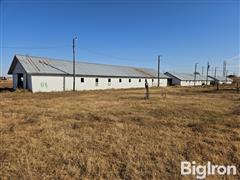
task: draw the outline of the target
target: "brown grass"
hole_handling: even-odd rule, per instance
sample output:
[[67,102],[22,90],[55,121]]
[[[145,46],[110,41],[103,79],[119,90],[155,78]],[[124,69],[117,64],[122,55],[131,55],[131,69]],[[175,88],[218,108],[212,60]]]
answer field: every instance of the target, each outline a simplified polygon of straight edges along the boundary
[[12,89],[13,85],[13,84],[12,80],[0,80],[0,93],[4,91],[10,91]]
[[[240,179],[240,157],[240,95],[233,91],[215,91],[211,88],[190,88],[171,87],[162,89],[151,89],[150,101],[144,100],[144,89],[118,90],[54,93],[41,93],[33,94],[29,92],[5,92],[0,94],[0,131],[1,135],[0,142],[0,177],[12,179],[67,179],[71,178],[104,179],[181,179],[180,170],[180,164],[181,160],[195,161],[204,165],[209,160],[214,164],[237,165],[238,175],[234,177],[226,177],[226,179]],[[209,176],[209,179],[217,179],[221,176]]]

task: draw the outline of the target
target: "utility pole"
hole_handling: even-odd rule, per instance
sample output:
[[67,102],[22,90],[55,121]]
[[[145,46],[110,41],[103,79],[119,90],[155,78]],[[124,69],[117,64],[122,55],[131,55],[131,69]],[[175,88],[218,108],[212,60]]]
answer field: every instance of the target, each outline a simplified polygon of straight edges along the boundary
[[195,67],[194,78],[194,87],[196,84],[196,80],[197,68],[197,64],[199,63],[195,63]]
[[4,10],[5,12],[4,8],[4,4],[6,4],[6,2],[0,0],[0,77],[3,77],[3,46],[2,48],[3,44],[3,36],[4,36],[3,32],[4,28],[4,15],[5,13]]
[[237,89],[236,87],[238,94],[240,92],[239,83],[238,81],[237,84]]
[[217,67],[215,67],[214,76],[215,80],[216,79],[217,71]]
[[225,74],[226,76],[226,82],[227,82],[228,70],[227,69]]
[[145,86],[146,92],[145,99],[149,99],[149,86],[147,80],[145,78]]
[[217,90],[219,90],[219,83],[217,79],[216,80],[217,76],[217,67],[215,67],[214,75],[215,83],[217,86]]
[[226,75],[226,65],[227,65],[226,61],[223,61],[223,77],[227,76]]
[[74,37],[73,40],[73,91],[75,91],[75,76],[76,78],[75,69],[75,40],[77,40],[77,37]]
[[202,66],[202,77],[204,74],[204,66]]
[[160,55],[158,55],[158,88],[160,85]]
[[208,61],[207,67],[206,80],[206,85],[208,85],[208,75],[210,66]]

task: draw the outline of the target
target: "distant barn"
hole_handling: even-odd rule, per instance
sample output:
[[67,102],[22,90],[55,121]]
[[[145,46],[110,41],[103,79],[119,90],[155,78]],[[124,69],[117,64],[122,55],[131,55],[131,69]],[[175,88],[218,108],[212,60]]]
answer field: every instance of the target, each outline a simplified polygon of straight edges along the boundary
[[[73,90],[73,63],[70,61],[53,59],[49,58],[31,56],[23,55],[15,55],[12,63],[8,72],[8,73],[13,75],[13,89],[21,88],[28,89],[34,92],[68,91]],[[75,86],[76,90],[86,90],[107,89],[130,88],[143,88],[145,84],[146,79],[150,87],[157,86],[158,82],[158,74],[156,70],[147,68],[137,68],[133,67],[112,65],[98,64],[82,62],[76,62],[76,75]],[[160,86],[167,86],[167,82],[168,77],[164,75],[160,75]]]
[[209,85],[211,80],[213,79],[208,78],[208,83],[206,76],[203,76],[199,74],[196,74],[196,78],[195,80],[194,74],[188,73],[171,72],[167,72],[164,74],[171,78],[170,81],[172,82],[168,83],[172,85],[189,86],[194,86],[194,83],[197,86],[205,85],[207,84]]
[[214,77],[216,76],[209,76],[209,77],[212,81],[217,83],[220,84],[232,84],[233,80],[227,77],[219,76]]

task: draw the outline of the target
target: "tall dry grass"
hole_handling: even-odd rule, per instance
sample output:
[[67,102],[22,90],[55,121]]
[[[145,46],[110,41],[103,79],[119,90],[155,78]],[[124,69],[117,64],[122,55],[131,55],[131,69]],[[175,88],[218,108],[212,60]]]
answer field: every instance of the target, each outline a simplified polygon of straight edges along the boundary
[[[0,94],[0,146],[0,177],[8,179],[96,179],[190,179],[194,177],[181,177],[180,172],[180,164],[181,160],[195,161],[204,165],[209,160],[214,164],[236,165],[238,169],[238,176],[223,177],[229,179],[240,179],[240,95],[233,91],[215,91],[213,87],[209,88],[191,88],[169,87],[171,88],[151,89],[150,100],[144,100],[144,89],[117,90],[52,93],[7,92]],[[221,176],[209,176],[208,179],[217,179]]]

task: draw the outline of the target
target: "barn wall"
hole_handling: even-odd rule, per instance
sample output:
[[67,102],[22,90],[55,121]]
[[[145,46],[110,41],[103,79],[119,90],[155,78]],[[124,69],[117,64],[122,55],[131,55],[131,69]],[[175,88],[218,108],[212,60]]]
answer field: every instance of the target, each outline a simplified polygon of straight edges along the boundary
[[13,74],[24,73],[25,73],[25,71],[22,67],[19,62],[17,62],[15,67],[13,71]]
[[13,89],[16,90],[17,88],[17,74],[13,74]]
[[[166,87],[168,83],[168,79],[160,79],[160,86],[162,87]],[[154,85],[152,86],[157,86],[158,82],[157,84],[158,80],[156,78],[154,81]],[[155,83],[155,81],[156,81],[156,82]]]
[[[181,86],[194,86],[194,81],[193,80],[191,81],[181,81]],[[195,85],[198,86],[202,86],[203,84],[206,85],[206,81],[205,80],[197,81],[197,79]],[[208,85],[210,85],[210,81],[208,81]]]
[[180,85],[181,83],[182,82],[178,79],[174,77],[172,77],[172,84],[175,85]]
[[[73,78],[71,77],[65,77],[65,91],[69,91],[73,90]],[[76,77],[75,82],[75,87],[78,91],[78,86],[79,82],[78,84],[79,80],[79,77]],[[64,84],[63,85],[64,87]]]
[[31,75],[27,75],[27,85],[28,83],[27,88],[32,91],[32,80]]
[[[178,79],[174,77],[172,77],[172,84],[176,85],[187,86],[194,86],[194,81],[193,80],[191,81],[181,81]],[[201,86],[202,84],[206,84],[206,81],[196,81],[195,85],[197,86]],[[210,84],[210,82],[207,83]]]
[[[166,75],[172,78],[172,83],[173,85],[188,86],[194,86],[194,82],[193,80],[189,81],[189,80],[187,81],[183,80],[185,81],[181,80],[183,81],[180,80],[168,73],[166,73]],[[195,85],[198,86],[200,86],[204,84],[206,85],[206,84],[206,80],[201,80],[197,81],[197,79]],[[207,85],[211,85],[210,84],[211,79],[208,79],[208,83]]]
[[180,85],[181,83],[181,81],[174,76],[170,75],[172,74],[166,73],[165,74],[172,79],[172,85]]
[[210,81],[211,82],[208,78],[208,84],[206,80],[201,81],[201,86],[202,84],[206,85],[210,85]]
[[32,87],[32,91],[35,92],[44,92],[59,91],[63,91],[63,76],[38,76],[32,75],[31,77]]
[[26,80],[27,76],[25,71],[22,67],[19,62],[17,62],[12,74],[13,74],[13,89],[17,90],[15,89],[17,89],[17,84],[18,80],[17,82],[17,76],[18,78],[17,74],[23,74],[23,88],[26,88]]
[[27,74],[24,73],[23,76],[23,88],[26,89],[27,85]]
[[[145,80],[143,77],[139,83],[139,78],[130,78],[131,79],[131,83],[129,83],[129,78],[110,78],[112,83],[108,83],[108,78],[98,78],[98,84],[96,87],[95,77],[76,77],[75,84],[76,90],[88,90],[109,89],[130,88],[143,88],[145,85]],[[32,91],[35,92],[40,92],[61,91],[65,91],[63,90],[69,91],[73,89],[73,77],[53,76],[42,76],[32,75],[31,78],[32,86]],[[150,87],[155,86],[157,86],[157,79],[155,79],[152,83],[152,79],[148,79],[147,81],[148,81]],[[160,79],[160,86],[167,86],[167,79]],[[84,82],[81,82],[81,78],[84,78]],[[122,79],[122,82],[120,84],[119,79]]]
[[[194,86],[194,81],[193,80],[191,81],[181,81],[181,86]],[[206,81],[196,81],[195,84],[197,86],[203,86],[201,85],[206,84]]]

